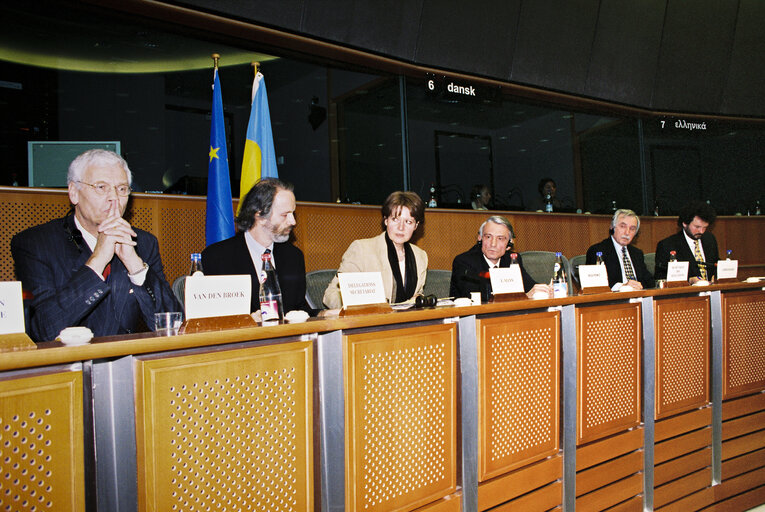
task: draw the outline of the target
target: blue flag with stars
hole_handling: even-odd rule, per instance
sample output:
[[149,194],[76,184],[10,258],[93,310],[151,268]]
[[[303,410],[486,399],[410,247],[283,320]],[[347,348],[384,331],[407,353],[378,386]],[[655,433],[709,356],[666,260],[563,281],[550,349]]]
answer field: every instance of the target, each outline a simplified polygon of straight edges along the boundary
[[231,237],[235,235],[233,212],[233,208],[229,172],[223,111],[221,87],[216,66],[214,73],[212,117],[211,123],[206,214],[206,246]]

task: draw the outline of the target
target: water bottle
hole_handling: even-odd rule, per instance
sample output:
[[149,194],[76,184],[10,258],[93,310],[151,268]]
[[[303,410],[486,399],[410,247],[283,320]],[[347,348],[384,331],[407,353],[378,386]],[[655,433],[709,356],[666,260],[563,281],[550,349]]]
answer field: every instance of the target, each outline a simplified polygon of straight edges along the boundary
[[761,211],[760,202],[759,200],[756,201],[755,210],[755,215],[761,215]]
[[189,274],[187,275],[192,276],[203,275],[203,271],[201,259],[201,253],[191,253],[191,264]]
[[516,252],[512,252],[510,255],[511,261],[510,260],[510,265],[514,265],[518,264],[517,257],[518,259],[518,255]]
[[437,201],[435,196],[436,194],[435,186],[431,183],[430,190],[430,198],[427,206],[433,208],[438,206]]
[[544,211],[549,213],[554,211],[553,210],[553,205],[551,195],[549,193],[545,195],[545,209]]
[[556,252],[556,258],[553,271],[553,298],[562,298],[568,296],[568,288],[566,276],[561,257],[562,256],[561,252]]
[[670,256],[669,261],[672,262],[676,262],[677,260],[676,255],[676,251],[672,250],[674,251],[670,251]]
[[604,263],[602,257],[602,252],[600,251],[599,250],[596,254],[596,264],[599,265],[603,265]]
[[732,250],[728,249],[726,252],[726,259],[729,260],[731,259],[732,254]]
[[264,252],[262,258],[263,266],[260,277],[260,284],[259,297],[261,316],[263,324],[276,324],[283,320],[283,307],[281,291],[276,273],[271,261],[271,256],[270,252]]

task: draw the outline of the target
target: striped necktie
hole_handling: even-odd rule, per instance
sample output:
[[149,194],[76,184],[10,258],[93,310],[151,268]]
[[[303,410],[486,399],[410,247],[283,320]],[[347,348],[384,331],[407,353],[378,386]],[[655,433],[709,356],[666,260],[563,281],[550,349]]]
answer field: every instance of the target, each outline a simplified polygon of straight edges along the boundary
[[702,255],[700,247],[700,243],[698,239],[694,239],[694,256],[699,268],[700,274],[701,279],[708,280],[708,275],[703,255]]
[[624,269],[627,280],[636,280],[636,275],[635,277],[634,271],[627,253],[627,250],[626,246],[622,246],[622,256]]

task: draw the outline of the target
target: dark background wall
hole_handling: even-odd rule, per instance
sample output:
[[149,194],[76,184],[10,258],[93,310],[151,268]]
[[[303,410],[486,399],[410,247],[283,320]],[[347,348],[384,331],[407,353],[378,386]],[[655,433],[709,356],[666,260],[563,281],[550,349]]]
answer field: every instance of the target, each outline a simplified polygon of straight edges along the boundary
[[654,110],[765,117],[765,59],[761,59],[765,49],[765,2],[754,0],[510,0],[498,2],[468,2],[452,0],[411,0],[403,1],[355,0],[262,0],[253,3],[237,0],[186,0],[183,5],[350,46],[420,64],[581,95]]

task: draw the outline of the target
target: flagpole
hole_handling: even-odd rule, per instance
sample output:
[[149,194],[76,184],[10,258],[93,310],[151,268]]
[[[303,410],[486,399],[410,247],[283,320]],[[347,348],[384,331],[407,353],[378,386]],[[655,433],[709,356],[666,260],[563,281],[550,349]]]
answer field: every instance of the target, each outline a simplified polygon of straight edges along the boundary
[[214,70],[217,70],[218,68],[218,64],[220,57],[221,56],[217,53],[213,53],[211,56],[213,60],[214,64]]

